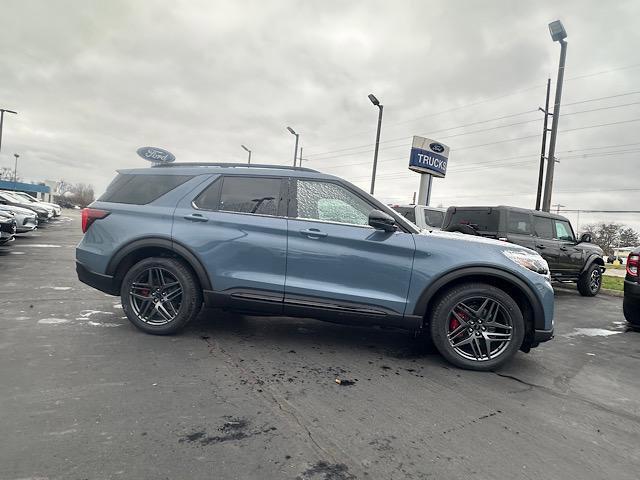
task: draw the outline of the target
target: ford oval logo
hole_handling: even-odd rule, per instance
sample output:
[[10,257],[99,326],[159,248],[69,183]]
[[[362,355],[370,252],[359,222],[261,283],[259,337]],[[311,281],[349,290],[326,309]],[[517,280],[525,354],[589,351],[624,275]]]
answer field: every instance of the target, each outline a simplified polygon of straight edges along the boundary
[[437,153],[441,153],[444,152],[445,148],[443,145],[434,142],[429,145],[429,148],[433,151]]
[[137,150],[137,154],[144,159],[156,163],[169,163],[175,161],[175,156],[170,152],[166,150],[160,148],[154,147],[142,147]]

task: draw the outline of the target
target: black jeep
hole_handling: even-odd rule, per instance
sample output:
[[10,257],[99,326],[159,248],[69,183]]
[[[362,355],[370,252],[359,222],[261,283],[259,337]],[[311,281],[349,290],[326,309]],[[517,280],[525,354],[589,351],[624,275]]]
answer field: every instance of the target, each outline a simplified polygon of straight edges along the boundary
[[449,207],[445,216],[443,230],[494,238],[524,246],[536,251],[548,262],[553,280],[561,282],[576,282],[578,290],[582,296],[595,296],[600,291],[604,269],[603,250],[591,242],[591,234],[584,234],[577,240],[570,222],[567,218],[556,214],[507,206],[485,207],[472,207]]

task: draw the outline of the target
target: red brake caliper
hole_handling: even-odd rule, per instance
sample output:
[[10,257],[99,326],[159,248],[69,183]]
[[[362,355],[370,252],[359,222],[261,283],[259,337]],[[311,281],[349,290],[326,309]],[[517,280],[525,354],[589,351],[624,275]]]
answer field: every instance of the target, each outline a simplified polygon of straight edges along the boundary
[[[450,332],[452,332],[460,326],[460,323],[453,313],[451,314],[450,323]],[[468,317],[465,312],[459,311],[456,313],[465,321],[466,321]]]

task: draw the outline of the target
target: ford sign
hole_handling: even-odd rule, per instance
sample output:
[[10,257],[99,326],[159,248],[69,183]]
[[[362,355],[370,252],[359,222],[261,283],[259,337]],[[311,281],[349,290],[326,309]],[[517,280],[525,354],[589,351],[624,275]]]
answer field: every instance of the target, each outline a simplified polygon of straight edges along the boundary
[[414,136],[410,157],[409,169],[416,172],[424,174],[430,174],[440,178],[445,177],[447,168],[448,161],[449,147],[433,140],[418,136]]
[[142,147],[137,150],[137,154],[144,159],[154,163],[170,163],[175,161],[175,156],[168,151],[160,148],[152,147]]

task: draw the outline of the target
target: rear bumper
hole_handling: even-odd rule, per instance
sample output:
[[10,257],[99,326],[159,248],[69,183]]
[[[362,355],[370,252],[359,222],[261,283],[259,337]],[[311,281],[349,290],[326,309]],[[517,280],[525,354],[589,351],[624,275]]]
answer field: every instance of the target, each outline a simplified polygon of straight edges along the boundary
[[630,300],[640,302],[640,283],[639,283],[625,279],[624,284],[624,296],[625,300]]
[[79,280],[85,284],[111,295],[119,295],[118,289],[116,288],[114,280],[112,276],[97,273],[90,270],[80,262],[76,261],[76,271]]

